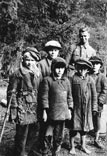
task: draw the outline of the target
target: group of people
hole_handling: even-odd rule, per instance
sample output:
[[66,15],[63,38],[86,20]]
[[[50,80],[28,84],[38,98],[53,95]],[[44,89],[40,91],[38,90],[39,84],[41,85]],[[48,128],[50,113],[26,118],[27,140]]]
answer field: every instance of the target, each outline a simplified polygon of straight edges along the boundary
[[[52,156],[57,156],[60,152],[63,141],[64,133],[64,127],[68,128],[69,132],[70,149],[69,154],[76,154],[75,145],[75,137],[78,132],[80,133],[81,143],[81,150],[89,155],[91,152],[86,146],[86,137],[87,133],[93,130],[95,134],[94,145],[100,148],[104,148],[99,141],[99,135],[101,114],[103,110],[103,105],[106,104],[107,86],[107,81],[106,77],[100,70],[103,64],[102,60],[97,56],[95,51],[89,44],[89,33],[86,28],[82,28],[79,32],[80,43],[77,45],[71,47],[71,50],[68,54],[65,59],[59,56],[59,53],[62,47],[60,43],[55,40],[51,40],[46,43],[44,49],[47,53],[47,57],[41,60],[40,54],[36,48],[32,47],[28,47],[23,51],[22,56],[22,61],[20,64],[20,68],[13,73],[9,78],[9,84],[7,90],[7,98],[8,104],[11,98],[10,116],[9,119],[12,122],[16,123],[16,132],[15,139],[14,156],[26,156],[25,148],[31,124],[36,124],[35,132],[39,130],[38,139],[38,144],[34,144],[31,149],[28,155],[32,156],[36,155],[34,149],[36,148],[43,155],[48,156],[50,151],[52,154]],[[71,70],[69,73],[69,66],[72,66]]]

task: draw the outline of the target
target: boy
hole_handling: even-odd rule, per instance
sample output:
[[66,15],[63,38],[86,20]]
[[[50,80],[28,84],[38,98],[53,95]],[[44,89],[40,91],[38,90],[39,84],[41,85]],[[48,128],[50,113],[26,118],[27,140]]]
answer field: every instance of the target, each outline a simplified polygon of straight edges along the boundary
[[103,148],[103,146],[99,140],[99,135],[101,124],[100,119],[101,121],[101,114],[103,110],[103,105],[106,104],[107,100],[107,80],[106,76],[102,73],[101,74],[100,70],[103,64],[102,60],[97,56],[93,56],[95,57],[91,57],[90,60],[90,61],[93,65],[92,75],[91,75],[93,78],[95,82],[96,86],[97,96],[98,112],[97,114],[93,114],[94,125],[95,135],[94,145],[99,148],[101,148],[99,149]]
[[70,131],[71,147],[70,154],[76,154],[74,142],[75,137],[78,131],[80,133],[81,139],[81,150],[88,154],[92,152],[86,148],[86,142],[85,144],[86,136],[87,132],[88,132],[93,129],[93,125],[92,114],[93,111],[97,111],[97,98],[95,86],[93,79],[88,75],[89,70],[92,68],[92,64],[88,61],[84,59],[78,59],[76,62],[76,69],[77,71],[72,78],[70,78],[72,93],[74,106],[73,109],[73,115],[72,119],[71,124],[72,125]]
[[70,83],[67,77],[64,76],[64,74],[66,67],[66,63],[64,59],[60,57],[55,58],[57,59],[53,59],[51,69],[51,75],[45,78],[44,79],[42,84],[41,97],[41,101],[43,109],[43,118],[44,122],[47,122],[47,127],[44,141],[47,149],[48,147],[49,149],[49,134],[47,133],[51,127],[52,131],[53,129],[53,156],[56,156],[58,152],[59,153],[61,146],[63,134],[65,120],[71,118],[71,110],[73,106]]
[[42,60],[38,63],[38,66],[42,74],[43,79],[45,76],[49,76],[51,72],[51,66],[52,60],[56,58],[59,54],[59,52],[61,49],[61,45],[58,41],[52,40],[48,41],[45,45],[45,48],[44,49],[47,53],[47,57]]
[[36,124],[38,129],[37,118],[37,111],[36,113],[37,107],[37,94],[40,77],[40,72],[36,65],[37,63],[40,59],[40,55],[36,48],[31,47],[27,47],[23,52],[23,59],[20,65],[20,68],[15,71],[10,77],[9,84],[7,91],[7,101],[9,102],[10,97],[12,96],[12,100],[10,114],[10,120],[16,123],[16,128],[15,143],[15,147],[13,155],[16,156],[25,156],[25,147],[29,130],[31,124],[37,123]]

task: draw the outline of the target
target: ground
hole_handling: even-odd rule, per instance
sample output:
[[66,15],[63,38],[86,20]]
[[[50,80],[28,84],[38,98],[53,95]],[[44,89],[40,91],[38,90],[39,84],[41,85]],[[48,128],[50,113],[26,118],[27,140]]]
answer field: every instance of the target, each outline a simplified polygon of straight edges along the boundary
[[[15,124],[12,124],[7,121],[2,140],[0,144],[0,156],[11,156],[14,146],[15,127]],[[101,138],[100,138],[102,142],[105,146],[105,150],[101,150],[94,147],[93,142],[93,137],[89,135],[88,137],[87,135],[87,142],[86,142],[88,149],[90,149],[92,151],[90,155],[91,156],[107,156],[107,143],[106,136],[101,136]],[[65,133],[64,142],[62,146],[62,148],[59,156],[72,156],[69,153],[69,145],[68,147],[69,141],[69,137],[67,129],[65,129]],[[1,132],[1,131],[3,123],[4,115],[6,111],[6,107],[5,107],[1,105],[0,106],[0,134]],[[75,145],[76,143],[76,152],[77,152],[76,156],[87,156],[87,154],[86,154],[79,149],[79,134],[76,138]],[[33,134],[29,137],[26,148],[26,152],[28,152],[33,143],[36,138],[37,137]],[[3,97],[5,100],[6,96],[6,86],[1,86],[0,89],[0,101]],[[37,156],[36,153],[35,156]],[[32,156],[34,156],[33,154]]]

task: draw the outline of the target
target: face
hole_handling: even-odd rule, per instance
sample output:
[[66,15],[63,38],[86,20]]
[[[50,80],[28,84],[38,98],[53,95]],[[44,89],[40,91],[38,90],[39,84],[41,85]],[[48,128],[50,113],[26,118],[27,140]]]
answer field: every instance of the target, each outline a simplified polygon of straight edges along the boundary
[[59,78],[60,79],[64,73],[65,69],[64,67],[57,67],[59,68],[55,68],[55,76]]
[[36,65],[36,62],[34,58],[32,57],[31,57],[30,53],[25,53],[23,57],[23,63],[24,67],[29,68],[27,69],[32,69],[32,67]]
[[88,41],[90,37],[89,33],[86,31],[87,32],[82,32],[80,35],[80,40],[82,44],[84,44],[88,43]]
[[50,59],[54,59],[58,56],[59,52],[59,49],[55,48],[52,48],[52,49],[48,51],[48,55]]
[[94,63],[93,66],[93,70],[96,75],[99,71],[101,67],[101,64],[99,63]]
[[77,70],[80,75],[84,77],[85,77],[88,71],[89,70],[85,67],[77,67]]

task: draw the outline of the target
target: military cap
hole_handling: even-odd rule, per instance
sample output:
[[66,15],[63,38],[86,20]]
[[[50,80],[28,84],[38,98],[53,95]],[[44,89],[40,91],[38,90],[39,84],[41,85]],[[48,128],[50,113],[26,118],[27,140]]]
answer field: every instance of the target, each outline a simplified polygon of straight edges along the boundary
[[87,59],[83,59],[81,58],[77,60],[76,59],[76,63],[75,61],[76,65],[79,65],[80,67],[85,66],[90,69],[92,69],[92,67],[93,67],[91,62],[86,60]]
[[101,63],[99,64],[103,65],[102,59],[97,56],[94,56],[89,59],[89,60],[92,64],[95,63]]
[[31,56],[32,57],[37,61],[39,61],[41,57],[41,56],[37,49],[33,47],[28,47],[23,51],[22,55],[24,56],[25,53],[29,52]]
[[45,46],[44,50],[47,51],[51,49],[53,47],[58,48],[56,49],[61,49],[61,45],[58,41],[52,40],[50,41],[48,41],[45,45]]

